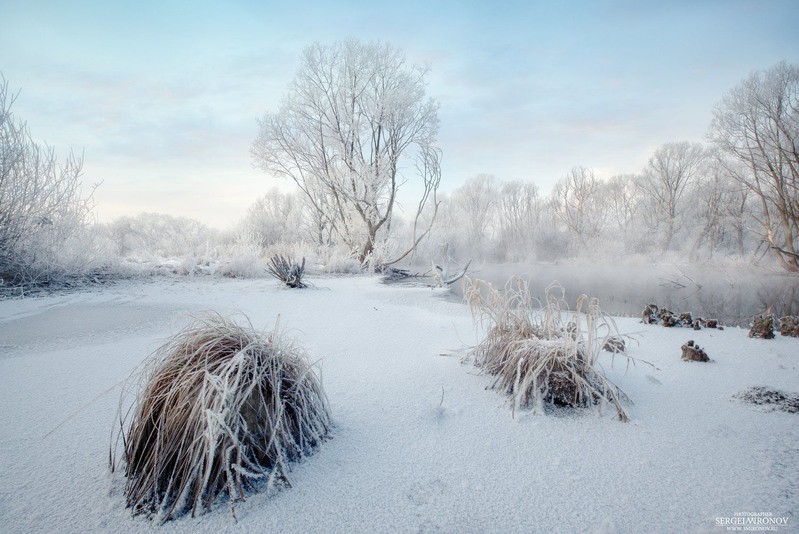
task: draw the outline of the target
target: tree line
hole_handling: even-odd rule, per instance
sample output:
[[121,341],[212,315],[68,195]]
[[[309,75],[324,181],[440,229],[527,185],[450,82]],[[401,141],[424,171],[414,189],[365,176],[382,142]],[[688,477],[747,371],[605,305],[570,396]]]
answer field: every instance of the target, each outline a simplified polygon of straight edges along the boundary
[[[425,236],[429,243],[447,241],[455,253],[493,261],[550,259],[611,254],[616,257],[639,254],[662,257],[674,252],[689,260],[711,259],[718,254],[756,258],[767,253],[785,271],[799,272],[799,68],[782,62],[763,72],[755,72],[728,93],[715,107],[706,143],[668,142],[657,149],[641,171],[600,180],[590,167],[574,167],[545,195],[531,181],[505,181],[479,174],[447,196],[439,193],[441,152],[437,145],[437,103],[424,97],[425,68],[407,64],[403,53],[386,44],[349,41],[331,46],[314,45],[305,51],[301,67],[277,112],[265,114],[251,152],[256,164],[271,174],[288,177],[300,187],[300,201],[317,224],[319,243],[344,243],[362,263],[388,241],[411,243],[399,259],[416,250]],[[394,206],[398,189],[411,179],[422,183],[424,192],[409,227],[395,224]],[[400,163],[407,157],[416,164],[414,176],[402,176]],[[395,262],[391,255],[381,259],[386,265]]]
[[656,150],[645,167],[637,173],[615,175],[607,179],[600,179],[591,168],[579,166],[570,169],[546,194],[530,181],[504,181],[487,174],[477,175],[455,190],[444,202],[433,235],[451,243],[461,256],[470,256],[491,261],[549,261],[579,257],[617,260],[632,256],[681,258],[686,261],[705,261],[721,255],[742,258],[754,257],[765,249],[752,228],[756,219],[757,207],[754,196],[728,175],[717,159],[718,153],[698,143],[679,142],[665,144]]
[[[91,191],[81,190],[82,158],[73,154],[59,162],[52,148],[33,140],[25,123],[14,116],[12,108],[17,95],[9,92],[6,80],[0,77],[0,280],[7,285],[45,282],[97,269],[105,253],[121,256],[157,243],[158,251],[211,248],[211,240],[243,243],[260,250],[281,244],[342,250],[361,266],[384,267],[415,258],[428,259],[446,243],[452,256],[490,261],[545,261],[581,257],[617,259],[636,255],[704,261],[723,255],[760,261],[764,256],[786,271],[799,272],[799,67],[782,62],[766,70],[755,72],[729,91],[716,105],[705,142],[666,142],[653,153],[643,169],[602,179],[589,167],[577,166],[566,172],[547,193],[528,180],[504,180],[485,174],[477,175],[447,195],[440,190],[442,149],[438,141],[438,103],[425,94],[429,68],[409,63],[401,50],[387,44],[351,40],[330,45],[314,44],[304,52],[298,72],[276,110],[264,114],[251,150],[253,164],[271,175],[288,179],[296,187],[292,193],[273,190],[253,203],[235,233],[218,234],[190,221],[166,216],[123,218],[102,227],[93,223]],[[397,212],[398,193],[410,183],[419,194],[403,215]],[[164,243],[172,235],[177,244]]]

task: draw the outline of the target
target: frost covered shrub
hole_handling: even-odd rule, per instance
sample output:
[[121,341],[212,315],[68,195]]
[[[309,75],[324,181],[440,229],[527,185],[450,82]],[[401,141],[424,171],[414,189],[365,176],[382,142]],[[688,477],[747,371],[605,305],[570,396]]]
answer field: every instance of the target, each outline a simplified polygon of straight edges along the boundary
[[325,273],[334,274],[360,274],[363,270],[362,265],[349,251],[342,247],[320,247],[317,253],[320,271]]
[[280,244],[291,244],[301,242],[312,235],[309,225],[309,220],[312,214],[304,202],[300,192],[292,193],[284,193],[277,188],[273,188],[265,194],[259,198],[249,207],[245,216],[239,224],[239,231],[251,236],[261,247],[265,248]]
[[[126,429],[127,417],[121,418],[120,428],[110,453],[112,471],[124,462],[126,500],[134,515],[144,513],[163,522],[190,511],[194,515],[208,509],[221,497],[226,496],[232,504],[243,499],[249,489],[270,489],[278,482],[288,483],[289,462],[300,459],[311,453],[325,438],[330,428],[329,408],[320,383],[301,349],[284,341],[275,333],[267,336],[217,315],[197,319],[161,346],[148,362],[142,374],[143,386],[133,407],[126,413],[134,415]],[[123,447],[121,460],[117,448],[121,441]]]
[[89,258],[83,255],[61,255],[65,245],[86,230],[93,204],[91,194],[85,196],[81,189],[82,157],[71,154],[62,161],[58,160],[52,147],[34,141],[25,123],[15,118],[11,108],[16,97],[8,91],[8,83],[0,73],[0,279],[4,285],[35,285],[59,283],[65,279],[82,275]]
[[134,216],[122,216],[101,228],[107,239],[115,243],[117,255],[124,258],[145,258],[151,261],[167,258],[188,258],[207,259],[215,247],[223,241],[223,236],[218,232],[195,220],[185,217],[178,217],[157,213],[141,213]]
[[339,256],[331,258],[321,266],[323,272],[331,274],[358,274],[362,272],[361,264],[355,258],[349,257]]
[[261,248],[255,243],[239,235],[233,243],[219,249],[215,254],[220,258],[213,273],[232,278],[258,278],[264,276],[266,269],[266,262],[263,256]]
[[[237,248],[235,235],[218,231],[190,218],[154,213],[141,213],[134,216],[122,216],[107,224],[97,225],[93,228],[94,241],[99,244],[95,259],[101,259],[108,272],[114,276],[191,275],[210,274],[216,271],[218,265],[228,261],[239,260],[238,256],[229,253]],[[241,266],[237,266],[240,273],[248,270]]]
[[[564,289],[555,282],[546,289],[546,303],[542,309],[536,309],[527,283],[519,279],[512,279],[501,292],[481,280],[473,281],[467,278],[465,296],[474,316],[489,325],[484,339],[469,351],[475,365],[485,372],[496,377],[491,387],[511,395],[515,408],[531,407],[538,412],[544,412],[544,404],[577,407],[590,407],[611,404],[621,421],[629,420],[620,402],[627,397],[597,369],[596,363],[602,349],[612,339],[620,339],[613,321],[602,312],[596,299],[589,300],[583,295],[578,298],[576,311],[572,313],[565,312]],[[617,351],[629,360],[622,348]],[[587,311],[581,311],[587,303]]]

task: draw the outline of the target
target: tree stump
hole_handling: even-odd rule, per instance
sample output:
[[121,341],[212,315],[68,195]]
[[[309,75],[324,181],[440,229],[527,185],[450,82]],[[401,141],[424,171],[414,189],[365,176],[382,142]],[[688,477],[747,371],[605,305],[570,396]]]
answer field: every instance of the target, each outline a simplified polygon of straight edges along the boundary
[[694,323],[691,312],[684,312],[679,315],[678,319],[678,323],[682,326],[689,327],[693,326]]
[[[654,303],[650,303],[643,309],[642,316],[642,323],[647,324],[660,324],[665,327],[681,327],[692,328],[699,331],[703,328],[716,328],[723,330],[718,324],[718,320],[712,319],[706,320],[700,317],[694,318],[691,312],[683,312],[678,315],[671,311],[665,308],[660,308]],[[799,321],[799,316],[796,320]]]
[[799,316],[785,316],[780,319],[780,333],[782,336],[793,337],[799,337]]
[[661,322],[664,327],[675,327],[678,323],[678,318],[670,311],[664,308],[662,308],[659,313],[659,315]]
[[645,324],[657,324],[658,320],[658,311],[659,309],[657,305],[653,303],[651,303],[645,307],[642,313],[642,322]]
[[774,329],[774,317],[770,314],[765,315],[759,315],[754,318],[748,337],[752,338],[771,339],[775,338]]
[[709,362],[710,360],[708,356],[703,349],[702,349],[697,345],[695,345],[694,340],[690,340],[681,346],[682,354],[681,359],[687,361]]
[[624,339],[618,336],[610,336],[605,342],[602,349],[612,353],[624,353],[626,348]]

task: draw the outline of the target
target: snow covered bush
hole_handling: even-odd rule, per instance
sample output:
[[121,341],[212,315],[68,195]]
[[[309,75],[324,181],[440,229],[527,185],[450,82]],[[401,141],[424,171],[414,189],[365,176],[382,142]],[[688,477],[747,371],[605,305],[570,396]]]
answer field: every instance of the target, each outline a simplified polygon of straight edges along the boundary
[[266,264],[261,247],[247,236],[238,235],[234,237],[233,241],[217,248],[215,252],[218,260],[212,273],[226,277],[235,278],[260,278],[266,273]]
[[[232,503],[244,499],[246,490],[271,488],[278,482],[288,483],[289,462],[309,455],[325,438],[331,426],[328,405],[320,383],[301,348],[281,340],[277,332],[266,336],[254,330],[250,324],[243,327],[217,314],[197,319],[158,349],[149,361],[142,375],[144,383],[133,407],[125,413],[134,414],[126,429],[127,416],[120,418],[120,428],[110,454],[112,472],[124,459],[125,497],[134,515],[144,513],[163,522],[190,511],[192,515],[207,510],[223,495]],[[121,460],[117,449],[121,440],[123,448]]]
[[363,272],[363,268],[360,262],[344,247],[323,247],[318,248],[316,254],[318,261],[318,267],[320,272],[331,274],[359,274]]
[[70,245],[76,238],[80,239],[89,221],[93,204],[91,196],[81,192],[82,158],[72,153],[62,161],[58,160],[53,148],[34,141],[25,122],[15,118],[11,109],[16,96],[8,91],[8,83],[0,73],[0,284],[16,286],[54,284],[68,278],[83,275],[83,271],[91,259],[83,248],[71,248],[68,254],[62,253],[66,245]]
[[291,244],[322,239],[314,227],[313,220],[313,210],[306,205],[300,193],[283,192],[276,188],[272,188],[264,195],[258,198],[248,209],[245,216],[239,224],[239,231],[252,236],[261,247],[265,248],[280,244]]
[[104,226],[103,230],[107,237],[115,243],[118,255],[123,258],[208,258],[213,248],[224,238],[216,231],[193,219],[158,213],[141,213],[134,216],[123,216]]
[[[603,348],[610,339],[619,337],[612,319],[602,312],[596,299],[588,300],[584,294],[578,298],[575,313],[563,312],[567,308],[562,287],[555,282],[546,289],[546,304],[542,306],[532,297],[527,283],[519,279],[510,279],[503,292],[482,281],[466,279],[465,298],[477,320],[487,323],[488,330],[484,339],[469,352],[474,364],[487,373],[496,377],[492,387],[510,395],[515,409],[531,406],[536,412],[543,413],[545,405],[580,407],[591,407],[611,404],[621,421],[629,420],[620,402],[627,397],[621,390],[609,381],[597,367],[597,360]],[[630,360],[621,349],[620,354]],[[587,303],[587,311],[581,311]]]

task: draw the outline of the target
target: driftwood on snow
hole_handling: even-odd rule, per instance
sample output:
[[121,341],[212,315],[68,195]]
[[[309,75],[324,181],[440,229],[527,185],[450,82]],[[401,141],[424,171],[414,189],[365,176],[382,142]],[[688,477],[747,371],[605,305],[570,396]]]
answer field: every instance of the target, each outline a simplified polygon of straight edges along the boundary
[[437,287],[446,287],[459,280],[465,275],[472,261],[471,258],[462,269],[453,273],[450,272],[450,263],[454,261],[449,254],[449,243],[442,244],[441,257],[441,264],[433,263],[433,276]]

